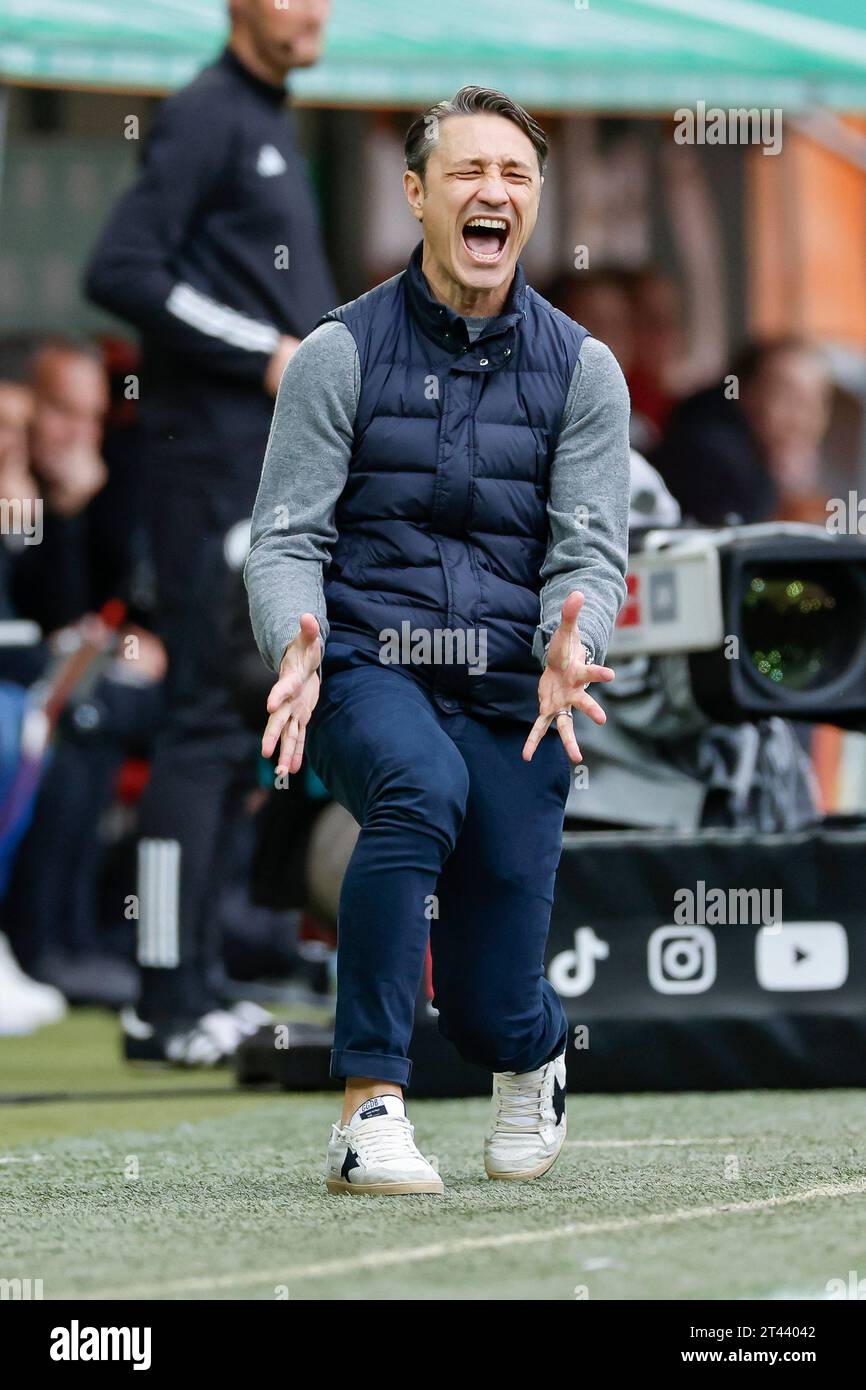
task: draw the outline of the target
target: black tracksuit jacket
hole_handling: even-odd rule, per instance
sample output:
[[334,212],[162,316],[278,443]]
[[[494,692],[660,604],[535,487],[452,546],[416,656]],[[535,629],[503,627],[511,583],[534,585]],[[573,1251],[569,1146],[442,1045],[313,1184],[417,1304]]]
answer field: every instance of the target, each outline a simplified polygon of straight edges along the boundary
[[227,490],[234,508],[253,502],[274,403],[263,390],[263,375],[281,333],[303,338],[338,300],[324,256],[316,207],[284,91],[255,77],[228,51],[162,105],[144,149],[138,177],[115,206],[87,268],[85,286],[89,298],[141,330],[144,352],[139,410],[154,461],[168,480],[175,470],[200,470]]

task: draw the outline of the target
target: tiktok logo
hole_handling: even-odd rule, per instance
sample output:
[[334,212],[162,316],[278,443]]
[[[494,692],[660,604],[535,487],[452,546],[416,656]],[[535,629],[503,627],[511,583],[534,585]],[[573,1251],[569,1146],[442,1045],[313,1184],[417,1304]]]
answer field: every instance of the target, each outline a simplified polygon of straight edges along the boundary
[[587,992],[595,981],[596,961],[607,959],[609,955],[609,944],[600,939],[591,927],[580,927],[575,932],[575,948],[558,953],[550,962],[548,976],[551,984],[561,996],[576,997]]

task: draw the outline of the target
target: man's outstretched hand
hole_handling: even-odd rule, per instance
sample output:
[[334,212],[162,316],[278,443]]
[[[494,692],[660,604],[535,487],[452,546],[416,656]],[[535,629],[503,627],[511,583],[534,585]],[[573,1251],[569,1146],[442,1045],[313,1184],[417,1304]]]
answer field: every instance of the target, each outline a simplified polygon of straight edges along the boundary
[[265,758],[271,758],[279,741],[280,751],[276,771],[277,775],[294,774],[301,768],[307,725],[318,700],[320,685],[318,672],[321,656],[318,621],[311,613],[304,613],[300,619],[300,630],[284,652],[277,681],[270,691],[267,702],[269,717],[262,739],[262,753]]
[[610,682],[616,675],[611,668],[586,662],[587,652],[579,636],[578,618],[584,602],[583,592],[575,591],[568,595],[563,606],[560,624],[549,643],[546,667],[539,682],[539,716],[532,728],[523,749],[523,760],[530,761],[543,736],[554,722],[570,760],[576,764],[581,762],[581,753],[575,737],[572,716],[559,712],[571,708],[584,714],[601,726],[607,718],[600,705],[588,694],[586,687],[589,682]]

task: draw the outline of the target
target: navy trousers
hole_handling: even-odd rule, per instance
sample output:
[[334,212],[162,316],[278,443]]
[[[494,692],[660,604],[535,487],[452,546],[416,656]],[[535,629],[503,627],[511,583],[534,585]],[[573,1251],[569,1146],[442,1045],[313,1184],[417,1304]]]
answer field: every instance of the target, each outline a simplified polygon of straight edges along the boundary
[[408,1052],[429,939],[439,1028],[465,1058],[490,1070],[524,1072],[537,1068],[562,1051],[568,1030],[561,1002],[544,975],[543,965],[571,768],[557,733],[547,734],[530,764],[520,758],[528,728],[440,708],[423,682],[409,671],[358,655],[342,669],[325,671],[319,701],[308,728],[307,751],[316,774],[362,827],[342,885],[338,925],[338,982],[335,1043],[330,1066],[333,1077],[365,1076],[405,1085],[412,1071]]

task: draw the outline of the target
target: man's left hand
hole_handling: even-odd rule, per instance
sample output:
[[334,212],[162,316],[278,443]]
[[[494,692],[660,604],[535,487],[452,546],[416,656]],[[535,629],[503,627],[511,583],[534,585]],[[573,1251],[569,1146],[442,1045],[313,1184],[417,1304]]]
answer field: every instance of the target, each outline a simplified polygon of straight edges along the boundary
[[523,749],[523,760],[530,761],[542,738],[554,723],[571,762],[581,763],[581,753],[574,734],[572,710],[581,712],[600,725],[606,722],[605,710],[588,694],[586,687],[591,682],[610,682],[616,675],[611,668],[587,662],[587,652],[579,636],[578,618],[585,600],[582,592],[576,591],[568,595],[563,606],[560,624],[549,643],[546,667],[539,683],[539,716],[532,728]]

